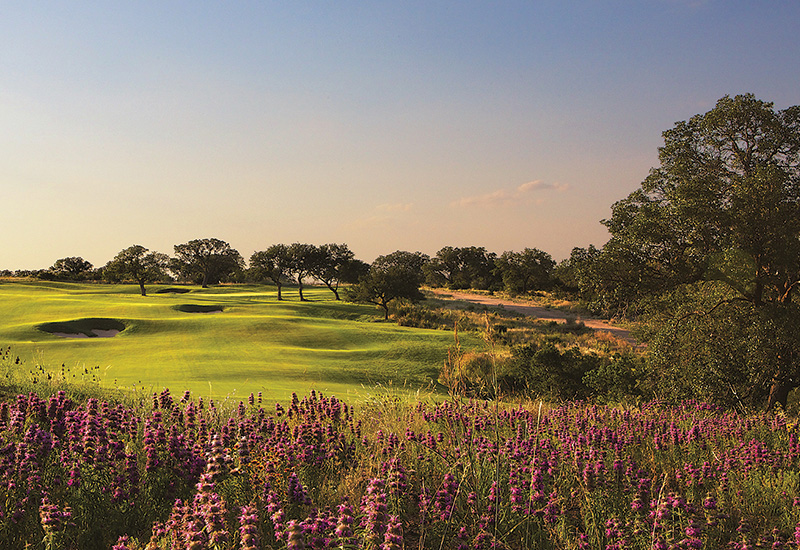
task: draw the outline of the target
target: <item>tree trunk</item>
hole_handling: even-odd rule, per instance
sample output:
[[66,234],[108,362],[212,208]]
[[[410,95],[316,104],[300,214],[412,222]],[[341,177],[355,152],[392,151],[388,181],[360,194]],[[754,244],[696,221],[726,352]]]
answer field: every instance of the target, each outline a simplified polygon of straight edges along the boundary
[[384,310],[385,315],[384,320],[388,321],[389,317],[389,313],[388,304],[384,303],[381,303],[380,305]]
[[793,389],[792,385],[784,381],[777,379],[773,379],[768,399],[767,410],[772,411],[779,404],[784,412],[786,410],[788,397],[789,392]]
[[282,286],[280,282],[278,282],[277,284],[276,282],[277,290],[277,300],[280,301],[282,300],[282,296],[281,291]]
[[139,283],[141,294],[141,296],[146,296],[146,293],[145,284],[143,280],[140,280]]
[[306,301],[303,295],[303,285],[302,280],[299,276],[298,279],[299,291],[300,301]]
[[339,301],[340,297],[337,288],[335,287],[331,284],[327,282],[326,281],[326,286],[333,292],[335,296],[335,300]]
[[209,274],[208,272],[207,272],[203,274],[203,278],[201,286],[203,288],[208,288]]

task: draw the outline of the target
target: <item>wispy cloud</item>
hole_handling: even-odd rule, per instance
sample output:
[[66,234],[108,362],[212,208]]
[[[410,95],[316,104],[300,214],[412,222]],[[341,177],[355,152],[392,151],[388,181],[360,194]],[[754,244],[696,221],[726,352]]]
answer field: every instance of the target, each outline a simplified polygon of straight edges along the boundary
[[[554,184],[546,183],[541,180],[534,180],[523,184],[513,189],[500,189],[486,194],[464,197],[452,203],[453,206],[461,207],[480,206],[490,206],[517,202],[524,199],[528,199],[535,193],[549,190],[562,191],[567,189],[569,185],[563,184]],[[543,199],[539,199],[535,202],[539,203]]]
[[393,204],[382,204],[375,207],[376,212],[406,212],[410,211],[413,207],[413,203],[395,203]]
[[383,226],[399,218],[400,214],[411,211],[414,207],[414,203],[394,203],[390,204],[382,204],[375,206],[372,212],[362,218],[354,219],[347,223],[346,227],[357,229],[368,229]]

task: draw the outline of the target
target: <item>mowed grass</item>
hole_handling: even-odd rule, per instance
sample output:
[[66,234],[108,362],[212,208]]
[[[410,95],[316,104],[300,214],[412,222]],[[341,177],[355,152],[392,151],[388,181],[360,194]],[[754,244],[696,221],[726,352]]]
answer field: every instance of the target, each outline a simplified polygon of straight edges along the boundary
[[[300,302],[295,289],[283,289],[284,301],[278,301],[275,287],[256,285],[236,285],[207,288],[191,287],[188,293],[157,293],[159,289],[175,288],[156,285],[148,286],[148,296],[142,297],[135,285],[114,285],[37,282],[0,282],[0,346],[12,346],[13,352],[21,358],[26,372],[36,363],[58,372],[64,364],[73,374],[85,368],[98,375],[103,386],[159,391],[167,387],[176,395],[188,389],[196,396],[242,398],[261,391],[266,399],[285,400],[294,392],[304,394],[312,389],[358,401],[386,391],[416,392],[432,390],[454,335],[447,332],[400,327],[380,321],[381,315],[373,306],[336,302],[328,289],[312,288],[303,291],[310,302]],[[88,318],[117,319],[125,323],[125,330],[111,338],[63,338],[38,329],[44,323],[59,323]],[[220,305],[221,312],[189,312],[180,310],[201,310]],[[467,337],[461,345],[478,345]]]

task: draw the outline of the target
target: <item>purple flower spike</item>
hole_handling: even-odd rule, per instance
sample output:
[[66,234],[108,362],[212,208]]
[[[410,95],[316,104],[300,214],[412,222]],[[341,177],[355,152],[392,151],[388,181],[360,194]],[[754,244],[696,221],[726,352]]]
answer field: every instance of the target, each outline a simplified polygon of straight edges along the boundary
[[116,544],[112,546],[112,550],[129,550],[129,546],[130,538],[126,535],[124,535],[119,537]]
[[241,513],[239,517],[239,529],[241,540],[241,550],[255,550],[259,548],[260,544],[257,525],[258,521],[257,510],[256,506],[246,505],[241,508]]
[[306,547],[305,542],[305,537],[302,525],[293,520],[288,522],[287,527],[287,550],[305,550]]
[[403,547],[403,539],[402,524],[397,516],[391,516],[389,519],[386,532],[384,536],[384,542],[381,547],[381,550],[401,550]]

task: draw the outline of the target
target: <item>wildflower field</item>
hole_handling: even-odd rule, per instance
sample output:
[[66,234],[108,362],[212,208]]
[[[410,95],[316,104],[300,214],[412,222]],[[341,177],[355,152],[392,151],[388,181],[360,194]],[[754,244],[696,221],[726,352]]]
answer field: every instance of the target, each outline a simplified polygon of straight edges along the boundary
[[277,404],[256,395],[229,405],[164,391],[118,402],[96,397],[82,398],[65,393],[19,395],[0,404],[0,549],[71,549],[379,549],[548,549],[794,548],[800,544],[800,494],[798,490],[800,447],[795,424],[779,414],[740,415],[694,401],[672,406],[654,401],[633,409],[575,403],[554,407],[535,402],[515,405],[455,399],[407,404],[389,396],[355,405],[315,392]]

